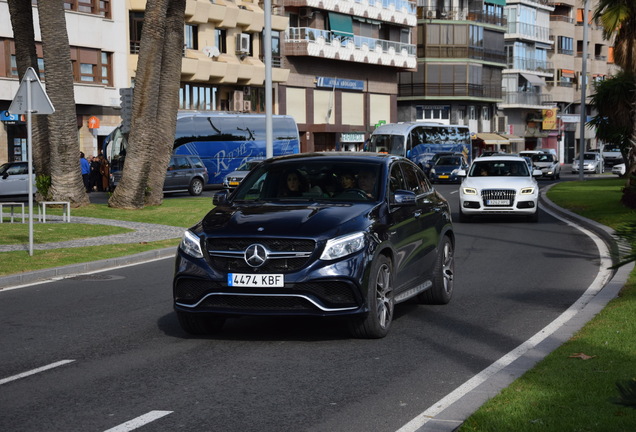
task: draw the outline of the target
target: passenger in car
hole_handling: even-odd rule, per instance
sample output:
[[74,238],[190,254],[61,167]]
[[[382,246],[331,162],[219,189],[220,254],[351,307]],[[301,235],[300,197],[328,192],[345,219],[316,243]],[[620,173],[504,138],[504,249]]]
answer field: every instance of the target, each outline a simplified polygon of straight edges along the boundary
[[302,196],[302,193],[306,191],[306,184],[303,177],[301,173],[296,170],[293,170],[288,172],[283,176],[284,182],[282,185],[280,196],[285,197],[298,197]]
[[375,195],[375,186],[376,178],[375,173],[370,170],[363,170],[358,173],[358,182],[359,188],[365,192],[369,198],[373,198]]

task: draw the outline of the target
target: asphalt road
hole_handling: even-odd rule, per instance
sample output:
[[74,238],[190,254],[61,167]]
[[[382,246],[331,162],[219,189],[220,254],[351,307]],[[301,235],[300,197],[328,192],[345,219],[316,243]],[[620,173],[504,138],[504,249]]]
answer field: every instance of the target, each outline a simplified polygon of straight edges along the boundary
[[[337,320],[248,318],[228,321],[222,334],[208,338],[189,338],[180,328],[171,307],[172,259],[164,260],[0,292],[0,430],[13,431],[123,431],[144,423],[143,431],[345,431],[350,432],[395,431],[476,374],[535,334],[575,302],[595,278],[599,262],[597,248],[588,237],[544,212],[536,224],[507,219],[488,220],[456,225],[457,240],[455,297],[446,306],[422,306],[411,303],[398,305],[396,320],[389,336],[381,340],[350,340]],[[457,185],[437,186],[457,210]],[[71,361],[27,376],[18,375],[65,360]]]

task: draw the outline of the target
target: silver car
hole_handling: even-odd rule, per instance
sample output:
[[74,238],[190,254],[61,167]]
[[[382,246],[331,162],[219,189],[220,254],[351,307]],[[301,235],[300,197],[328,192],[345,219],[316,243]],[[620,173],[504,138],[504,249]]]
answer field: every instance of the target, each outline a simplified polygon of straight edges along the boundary
[[[585,152],[583,155],[583,173],[593,173],[600,174],[604,172],[604,164],[602,156],[597,152]],[[573,162],[572,167],[572,173],[579,173],[580,156],[578,154]]]
[[[0,166],[0,196],[28,196],[28,162],[9,162]],[[33,188],[35,193],[35,182],[33,182]]]
[[553,180],[560,178],[560,174],[561,168],[560,164],[556,156],[550,153],[537,153],[532,156],[532,162],[534,167],[542,172],[542,177],[548,177]]
[[247,161],[240,165],[236,170],[231,172],[224,178],[223,183],[224,188],[231,190],[235,189],[253,168],[257,166],[263,160],[257,159],[253,160]]

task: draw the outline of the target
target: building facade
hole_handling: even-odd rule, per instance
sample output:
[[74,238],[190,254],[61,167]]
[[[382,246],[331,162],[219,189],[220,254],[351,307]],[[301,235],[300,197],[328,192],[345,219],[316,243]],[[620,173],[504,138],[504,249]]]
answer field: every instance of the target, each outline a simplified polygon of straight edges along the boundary
[[417,31],[417,70],[412,72],[402,72],[399,76],[398,118],[402,121],[424,120],[443,123],[467,125],[474,137],[474,154],[480,154],[482,150],[509,144],[511,137],[504,137],[494,132],[506,133],[505,129],[498,121],[498,105],[502,100],[502,72],[506,65],[504,45],[504,34],[507,26],[504,14],[505,0],[420,0],[417,9],[418,24]]
[[282,0],[290,20],[283,46],[285,64],[291,71],[286,83],[280,85],[278,93],[280,113],[294,116],[299,126],[302,151],[360,150],[376,124],[397,121],[397,72],[416,68],[414,30],[416,26],[415,3],[403,0]]

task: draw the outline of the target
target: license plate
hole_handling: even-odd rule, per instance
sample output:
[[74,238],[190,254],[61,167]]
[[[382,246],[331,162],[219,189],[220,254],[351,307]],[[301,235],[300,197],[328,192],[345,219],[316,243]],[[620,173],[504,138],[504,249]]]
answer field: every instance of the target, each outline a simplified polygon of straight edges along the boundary
[[237,181],[230,181],[229,184],[231,186],[238,186],[239,184],[239,182]]
[[281,274],[240,274],[230,273],[228,276],[228,286],[239,287],[284,287],[284,276]]
[[510,200],[487,200],[486,204],[488,205],[495,206],[509,206],[510,204]]
[[447,179],[450,177],[447,175],[440,175],[439,178],[442,179]]

